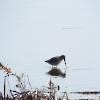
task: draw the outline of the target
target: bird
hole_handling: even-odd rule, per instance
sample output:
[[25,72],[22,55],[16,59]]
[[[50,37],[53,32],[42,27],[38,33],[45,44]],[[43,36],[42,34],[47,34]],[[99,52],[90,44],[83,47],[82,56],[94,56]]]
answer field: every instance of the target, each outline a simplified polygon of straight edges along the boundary
[[65,67],[66,65],[65,55],[61,55],[61,56],[52,57],[51,59],[44,61],[46,62],[51,65],[52,65],[52,69],[54,65],[55,66],[57,67],[57,65],[59,65],[63,59],[65,63]]

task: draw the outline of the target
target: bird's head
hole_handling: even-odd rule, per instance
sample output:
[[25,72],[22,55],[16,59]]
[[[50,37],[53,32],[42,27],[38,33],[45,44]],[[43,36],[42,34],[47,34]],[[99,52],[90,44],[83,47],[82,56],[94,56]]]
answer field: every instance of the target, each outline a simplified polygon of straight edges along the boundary
[[61,55],[60,58],[64,60],[66,66],[66,64],[65,55]]

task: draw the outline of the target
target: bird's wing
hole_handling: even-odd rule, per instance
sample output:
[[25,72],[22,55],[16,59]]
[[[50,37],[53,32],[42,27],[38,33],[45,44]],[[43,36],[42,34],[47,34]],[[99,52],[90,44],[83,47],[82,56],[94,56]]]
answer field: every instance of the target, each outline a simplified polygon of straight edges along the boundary
[[54,57],[49,60],[52,62],[57,62],[58,61],[57,57]]

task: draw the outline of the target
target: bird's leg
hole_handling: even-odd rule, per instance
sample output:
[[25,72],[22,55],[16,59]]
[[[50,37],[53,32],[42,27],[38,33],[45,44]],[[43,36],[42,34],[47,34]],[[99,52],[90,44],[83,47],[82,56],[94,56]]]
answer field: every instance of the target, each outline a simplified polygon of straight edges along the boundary
[[57,69],[57,64],[55,68]]
[[52,68],[53,70],[53,66],[52,64]]

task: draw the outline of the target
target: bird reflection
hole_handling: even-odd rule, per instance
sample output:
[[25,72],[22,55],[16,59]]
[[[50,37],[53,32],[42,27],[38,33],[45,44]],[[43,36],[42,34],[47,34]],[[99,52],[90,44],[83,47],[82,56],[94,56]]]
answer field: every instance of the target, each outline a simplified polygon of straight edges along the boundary
[[46,73],[50,75],[53,76],[60,76],[64,78],[66,77],[66,73],[64,73],[59,69],[55,67],[53,68],[50,70],[48,70],[50,71]]

